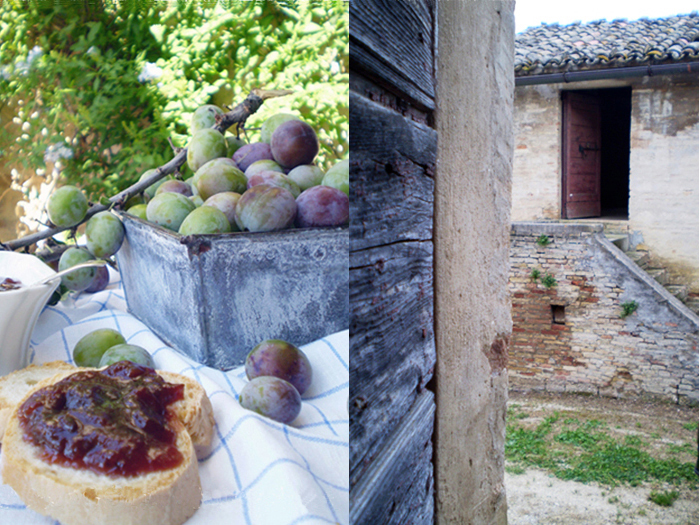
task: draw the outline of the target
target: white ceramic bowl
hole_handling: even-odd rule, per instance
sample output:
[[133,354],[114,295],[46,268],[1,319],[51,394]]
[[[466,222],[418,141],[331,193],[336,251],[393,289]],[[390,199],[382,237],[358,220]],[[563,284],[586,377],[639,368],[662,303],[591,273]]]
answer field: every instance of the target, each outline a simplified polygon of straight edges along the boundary
[[60,283],[60,279],[54,280],[48,284],[33,284],[42,279],[49,277],[55,273],[48,265],[33,255],[4,251],[0,251],[0,282],[9,277],[22,283],[19,289],[0,292],[0,375],[3,376],[28,365],[28,350],[31,336],[39,315],[54,291]]

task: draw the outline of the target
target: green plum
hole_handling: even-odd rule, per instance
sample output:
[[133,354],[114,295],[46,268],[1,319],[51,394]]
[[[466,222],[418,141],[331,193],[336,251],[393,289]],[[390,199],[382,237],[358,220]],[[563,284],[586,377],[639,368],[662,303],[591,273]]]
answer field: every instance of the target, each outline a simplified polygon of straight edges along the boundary
[[[61,279],[61,283],[70,290],[77,291],[82,291],[89,287],[96,275],[96,271],[95,267],[89,267],[76,270],[65,275]],[[72,247],[63,252],[59,260],[58,270],[62,271],[78,264],[93,260],[95,259],[85,248]]]
[[241,194],[234,192],[220,192],[210,197],[205,201],[203,202],[202,206],[209,206],[217,208],[226,216],[230,223],[231,231],[240,231],[235,221],[235,208],[237,203],[241,196]]
[[111,347],[121,344],[126,344],[126,341],[122,334],[115,330],[106,328],[92,331],[81,338],[75,346],[73,350],[73,358],[76,365],[83,367],[98,367],[103,354]]
[[322,185],[333,187],[342,191],[349,196],[349,160],[345,159],[338,162],[327,171],[322,181]]
[[247,144],[244,140],[233,135],[226,135],[225,138],[227,146],[227,152],[226,157],[233,157],[234,153],[243,146]]
[[199,130],[213,127],[216,123],[216,116],[223,116],[224,114],[222,109],[215,105],[205,105],[198,108],[192,115],[190,127],[190,133],[192,134]]
[[210,234],[229,233],[231,229],[229,221],[224,213],[215,207],[207,206],[202,206],[189,213],[180,226],[179,231],[181,235]]
[[245,171],[245,176],[249,179],[254,175],[259,173],[263,171],[275,171],[280,173],[284,173],[284,169],[280,166],[273,160],[267,159],[263,159],[254,162],[248,166],[248,167]]
[[224,136],[219,132],[211,127],[194,132],[187,147],[187,163],[192,172],[195,172],[207,162],[213,159],[226,156],[227,150],[227,145]]
[[103,211],[97,213],[87,221],[86,226],[85,233],[87,241],[87,248],[89,252],[99,259],[103,259],[112,256],[118,251],[121,246],[125,236],[125,232],[124,227],[120,219],[109,211]]
[[80,189],[74,186],[61,186],[53,192],[48,201],[47,208],[49,218],[53,224],[60,228],[68,228],[79,224],[84,218],[88,209],[88,202],[86,197]]
[[111,347],[105,351],[100,360],[98,367],[100,368],[111,365],[122,360],[126,360],[155,369],[155,363],[150,353],[140,346],[128,344],[118,344]]
[[301,191],[297,183],[282,173],[274,171],[262,171],[248,178],[247,188],[250,188],[259,184],[266,184],[283,188],[287,190],[296,198],[300,195]]
[[294,168],[287,173],[287,176],[296,183],[300,188],[303,191],[311,187],[316,186],[321,184],[325,174],[320,168],[314,165],[301,165]]
[[248,180],[243,172],[237,168],[232,160],[227,158],[221,158],[219,159],[214,159],[201,166],[194,176],[194,185],[202,199],[205,200],[217,193],[229,191],[239,193],[243,193],[246,189]]
[[282,230],[292,226],[295,218],[297,205],[294,196],[286,189],[266,184],[259,184],[247,190],[241,197],[236,206],[235,220],[241,231],[264,232]]
[[192,200],[178,193],[161,193],[153,198],[147,206],[147,220],[170,230],[177,232],[187,215],[197,207]]
[[131,215],[139,218],[143,220],[147,220],[146,210],[148,205],[144,204],[136,204],[127,209],[126,212]]

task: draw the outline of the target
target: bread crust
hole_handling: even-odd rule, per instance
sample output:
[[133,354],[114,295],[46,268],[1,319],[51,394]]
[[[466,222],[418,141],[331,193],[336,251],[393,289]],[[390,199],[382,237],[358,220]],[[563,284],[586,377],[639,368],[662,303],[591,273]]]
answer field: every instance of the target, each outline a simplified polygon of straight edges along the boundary
[[38,382],[51,377],[57,373],[64,370],[76,370],[76,367],[63,361],[52,361],[41,365],[31,364],[23,369],[4,376],[0,377],[0,443],[2,442],[3,436],[10,416],[17,403],[23,398],[27,391],[35,386]]
[[[131,477],[112,477],[84,469],[75,469],[46,462],[40,458],[38,448],[23,438],[18,416],[19,406],[37,390],[84,369],[71,366],[70,370],[62,369],[50,377],[40,381],[26,392],[24,396],[13,408],[7,421],[0,458],[0,470],[4,483],[12,487],[29,508],[59,520],[64,525],[136,525],[155,523],[166,525],[180,525],[195,513],[201,503],[201,486],[194,443],[186,424],[187,420],[200,441],[210,439],[213,428],[213,412],[208,398],[202,387],[197,382],[178,374],[159,372],[167,382],[185,384],[185,398],[169,407],[178,416],[171,419],[177,434],[177,447],[183,455],[183,462],[175,468]],[[210,422],[212,431],[205,430]],[[195,402],[200,405],[194,407],[190,405]]]
[[4,482],[13,488],[29,508],[58,520],[64,525],[138,525],[150,523],[169,525],[180,525],[195,513],[201,503],[201,487],[196,458],[191,440],[183,426],[179,425],[177,445],[184,457],[182,463],[176,468],[130,478],[113,478],[83,469],[79,470],[47,463],[38,457],[38,448],[23,439],[17,416],[14,411],[8,425],[0,459],[0,469]]

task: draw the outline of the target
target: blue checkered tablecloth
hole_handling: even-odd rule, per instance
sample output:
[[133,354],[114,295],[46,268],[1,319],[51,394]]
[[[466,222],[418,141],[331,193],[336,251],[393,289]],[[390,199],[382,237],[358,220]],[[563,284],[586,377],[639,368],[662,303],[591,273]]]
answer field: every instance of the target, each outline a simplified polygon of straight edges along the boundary
[[[167,346],[137,319],[128,313],[118,273],[111,270],[110,284],[104,291],[93,294],[84,293],[69,297],[55,307],[46,307],[40,317],[31,339],[31,362],[40,363],[59,359],[72,363],[72,348],[82,336],[98,328],[112,328],[121,332],[129,343],[144,347],[151,353],[158,368],[191,376],[203,385],[213,405],[216,424],[214,440],[210,448],[198,462],[203,491],[202,504],[187,525],[282,525],[347,524],[349,520],[349,418],[347,408],[349,389],[349,331],[332,334],[301,348],[309,358],[314,372],[312,385],[304,395],[301,415],[290,425],[283,425],[243,409],[237,401],[238,394],[247,381],[243,367],[225,372],[200,365]],[[0,484],[0,524],[56,524],[54,520],[29,510],[9,486]]]

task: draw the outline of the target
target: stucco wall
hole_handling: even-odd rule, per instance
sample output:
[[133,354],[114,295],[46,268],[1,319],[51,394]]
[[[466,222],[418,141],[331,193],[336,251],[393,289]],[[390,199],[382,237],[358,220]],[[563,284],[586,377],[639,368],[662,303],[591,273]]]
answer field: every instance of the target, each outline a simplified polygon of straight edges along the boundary
[[670,76],[647,80],[632,90],[629,223],[631,231],[640,231],[645,244],[680,281],[690,285],[697,291],[698,283],[699,226],[700,222],[699,207],[700,195],[698,189],[700,164],[698,151],[698,81],[673,80]]
[[[513,223],[512,235],[511,270],[510,288],[513,295],[513,333],[509,366],[509,380],[512,387],[553,391],[583,392],[613,396],[659,395],[672,401],[698,402],[698,318],[631,262],[605,238],[599,225],[531,224]],[[627,317],[621,317],[623,302],[637,301],[638,310]],[[547,288],[541,278],[548,274],[554,277],[557,285]],[[552,244],[540,246],[536,241],[541,234],[549,235]],[[552,304],[563,308],[563,316],[554,321]],[[540,279],[533,279],[532,270],[540,271]]]
[[629,222],[629,231],[636,233],[635,240],[646,244],[660,263],[670,268],[677,282],[691,285],[691,290],[697,292],[698,284],[699,223],[698,204],[700,197],[698,190],[699,169],[698,142],[698,77],[676,76],[644,77],[640,79],[592,81],[575,84],[555,84],[517,87],[515,91],[514,116],[515,148],[513,168],[512,217],[514,221],[557,219],[561,217],[561,89],[595,89],[632,86]]
[[507,394],[507,349],[511,328],[510,305],[508,288],[510,196],[513,145],[512,122],[514,40],[514,1],[464,2],[440,2],[438,6],[438,64],[437,101],[438,158],[435,180],[435,328],[437,359],[435,378],[436,404],[436,522],[440,524],[503,524],[507,523],[505,490],[503,484],[504,466],[505,420]]

